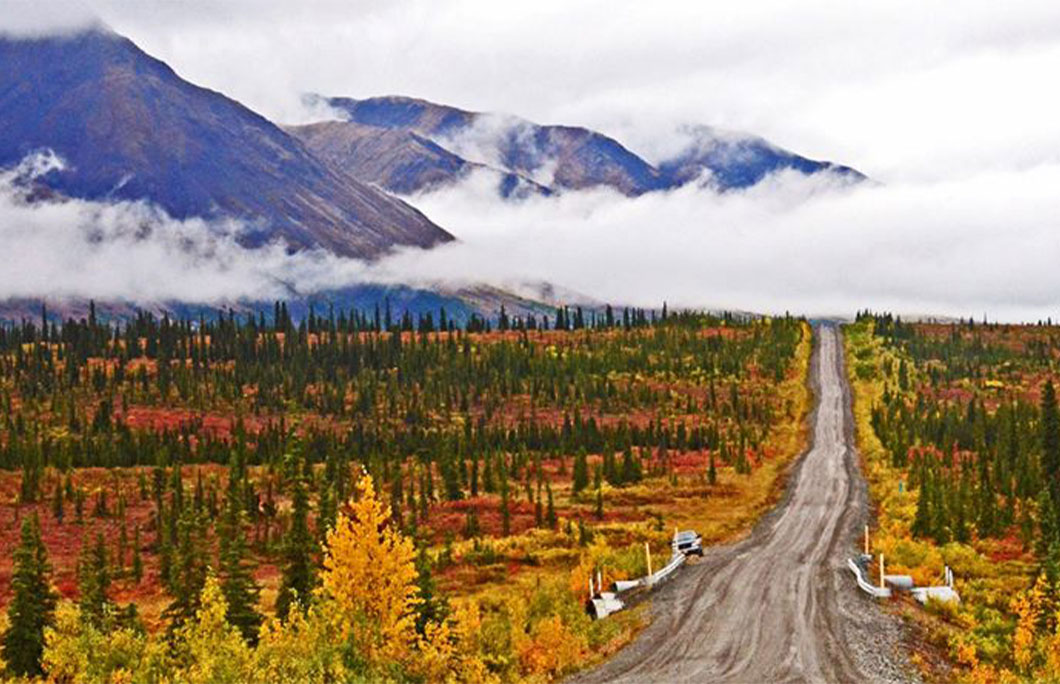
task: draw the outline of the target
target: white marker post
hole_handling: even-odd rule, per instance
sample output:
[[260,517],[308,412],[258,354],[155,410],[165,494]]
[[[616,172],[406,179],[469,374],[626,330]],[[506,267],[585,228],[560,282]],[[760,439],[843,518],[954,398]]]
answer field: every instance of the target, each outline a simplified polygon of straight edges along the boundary
[[883,589],[885,588],[885,582],[884,580],[885,574],[884,556],[881,552],[880,557],[880,588]]

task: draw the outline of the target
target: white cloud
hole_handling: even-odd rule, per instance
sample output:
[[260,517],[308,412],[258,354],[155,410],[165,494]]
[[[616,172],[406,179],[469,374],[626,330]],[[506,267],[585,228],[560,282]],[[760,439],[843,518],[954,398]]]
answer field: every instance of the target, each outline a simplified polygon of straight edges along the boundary
[[777,175],[746,192],[719,194],[689,186],[674,191],[627,198],[608,191],[568,193],[558,198],[532,198],[517,204],[498,201],[485,179],[472,180],[458,188],[419,197],[416,202],[432,217],[461,235],[463,242],[426,252],[408,253],[383,263],[389,273],[440,278],[462,278],[469,274],[502,285],[538,279],[550,280],[604,300],[651,306],[667,300],[673,304],[780,312],[788,310],[815,315],[847,315],[866,307],[916,314],[983,316],[1008,320],[1058,317],[1060,284],[1060,194],[1060,164],[1049,164],[1018,172],[991,172],[952,181],[847,186],[840,180],[791,172]]
[[359,281],[367,268],[364,263],[312,251],[290,256],[281,242],[256,250],[244,249],[235,241],[244,226],[234,221],[175,220],[156,207],[143,202],[27,201],[32,191],[31,179],[61,165],[53,155],[45,154],[29,157],[17,168],[0,172],[0,244],[4,245],[4,268],[0,270],[0,299],[28,297],[115,299],[150,305],[175,300],[214,304],[235,300],[284,298]]
[[6,0],[0,18],[0,36],[30,37],[74,32],[99,23],[101,18],[98,12],[79,0],[56,2],[33,0]]
[[1060,164],[1044,165],[1020,172],[994,172],[949,182],[849,186],[841,179],[787,172],[771,177],[748,191],[719,194],[692,186],[631,198],[606,190],[566,193],[557,198],[532,197],[517,203],[498,199],[493,175],[479,172],[459,186],[413,198],[429,216],[459,233],[462,241],[428,251],[408,249],[372,265],[314,251],[288,255],[282,242],[255,251],[242,248],[235,240],[243,226],[234,222],[176,221],[147,203],[66,201],[27,203],[25,179],[55,166],[53,157],[32,157],[18,169],[0,173],[0,242],[6,246],[4,270],[0,270],[0,298],[38,296],[119,299],[146,305],[174,300],[209,303],[286,298],[366,282],[461,286],[483,282],[522,291],[527,283],[545,281],[610,302],[654,307],[666,299],[671,305],[846,316],[865,306],[915,314],[948,314],[1008,320],[1058,317],[1060,204]]

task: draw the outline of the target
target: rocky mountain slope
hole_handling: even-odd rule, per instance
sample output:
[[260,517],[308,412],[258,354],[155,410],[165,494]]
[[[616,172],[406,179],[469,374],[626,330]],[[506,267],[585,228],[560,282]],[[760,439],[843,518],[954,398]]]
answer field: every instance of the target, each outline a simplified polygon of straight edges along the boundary
[[865,178],[854,169],[797,155],[755,136],[719,131],[705,126],[683,129],[684,147],[654,165],[612,138],[586,128],[536,124],[517,117],[470,111],[413,98],[394,96],[358,99],[344,97],[316,98],[347,119],[289,129],[315,152],[361,179],[402,194],[434,189],[463,179],[471,168],[494,169],[502,196],[526,196],[526,187],[547,193],[607,187],[629,196],[678,188],[693,181],[721,192],[753,186],[771,173],[790,170],[806,174],[831,173],[851,182]]
[[431,190],[464,179],[473,172],[486,174],[496,185],[499,194],[504,198],[523,197],[533,194],[552,194],[549,189],[517,174],[468,161],[444,148],[429,138],[407,129],[381,127],[344,121],[326,121],[307,125],[287,127],[288,131],[303,142],[315,155],[364,182],[373,184],[392,192],[405,195]]
[[129,40],[99,27],[71,35],[34,38],[0,38],[0,167],[12,165],[36,150],[51,149],[66,161],[66,167],[41,179],[50,189],[67,196],[98,200],[149,200],[175,217],[238,218],[249,226],[240,239],[251,247],[281,237],[294,249],[320,247],[345,256],[376,257],[395,245],[429,247],[453,238],[410,205],[344,173],[311,154],[302,143],[259,115],[227,97],[184,81],[169,66],[145,54]]

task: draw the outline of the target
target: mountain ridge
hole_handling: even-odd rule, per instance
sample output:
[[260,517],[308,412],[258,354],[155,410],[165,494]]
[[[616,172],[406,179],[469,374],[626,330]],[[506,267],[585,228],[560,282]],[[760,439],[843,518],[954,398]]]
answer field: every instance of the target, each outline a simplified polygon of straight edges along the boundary
[[129,39],[98,27],[66,35],[22,38],[0,37],[0,167],[12,166],[36,150],[51,149],[66,161],[66,168],[39,179],[52,190],[69,197],[97,200],[149,200],[177,219],[235,217],[250,228],[241,235],[241,243],[251,247],[281,238],[293,249],[322,248],[347,257],[376,258],[397,245],[428,247],[454,239],[417,209],[322,162],[300,142],[267,119],[222,94],[184,81],[165,63],[144,53]]
[[[402,131],[428,140],[455,158],[493,168],[499,173],[509,173],[555,192],[607,187],[631,197],[677,188],[695,182],[721,192],[751,187],[772,173],[789,170],[805,174],[832,173],[853,183],[866,177],[850,167],[797,155],[754,135],[718,131],[707,126],[686,127],[683,132],[689,141],[676,153],[653,164],[625,147],[616,139],[584,127],[561,125],[540,125],[519,117],[467,110],[414,97],[392,95],[360,99],[312,95],[307,97],[312,104],[324,104],[346,119],[345,124],[380,131]],[[320,139],[308,141],[300,128],[294,131],[313,151],[342,164],[353,175],[365,174],[365,160],[354,153],[344,154]],[[413,177],[387,178],[384,186],[398,193],[403,186],[415,193],[459,181],[463,176],[452,174],[427,181]]]

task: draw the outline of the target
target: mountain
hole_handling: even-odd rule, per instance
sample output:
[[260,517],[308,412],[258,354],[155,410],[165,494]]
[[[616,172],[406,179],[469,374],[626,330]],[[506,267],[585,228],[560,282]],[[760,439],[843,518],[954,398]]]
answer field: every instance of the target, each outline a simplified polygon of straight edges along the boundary
[[[415,139],[419,145],[401,144],[400,153],[383,149],[389,145],[376,144],[370,156],[337,142],[306,127],[294,131],[314,152],[338,164],[358,178],[370,180],[395,191],[431,189],[463,178],[462,172],[439,173],[433,157],[444,155],[449,162],[473,160],[502,174],[511,174],[553,191],[609,187],[629,196],[679,187],[696,180],[719,191],[736,190],[752,186],[771,173],[789,169],[806,174],[833,173],[852,181],[865,179],[858,171],[832,163],[809,159],[776,146],[756,136],[719,131],[705,126],[687,128],[680,132],[687,139],[680,151],[656,164],[649,163],[612,138],[585,128],[536,124],[516,117],[470,111],[413,98],[390,96],[361,99],[312,96],[347,118],[363,147],[367,138],[397,139],[397,132]],[[399,160],[400,173],[373,174],[374,165],[386,165],[389,159]]]
[[669,187],[676,187],[698,180],[721,190],[741,189],[755,185],[769,174],[784,170],[793,170],[808,175],[825,172],[830,172],[854,181],[866,178],[854,169],[829,162],[811,160],[780,148],[759,137],[718,131],[707,126],[697,126],[681,131],[688,139],[686,146],[677,154],[657,164],[659,171]]
[[321,247],[342,255],[372,258],[397,245],[428,247],[453,238],[408,204],[344,173],[311,154],[302,143],[256,113],[218,93],[185,82],[164,63],[147,55],[129,40],[100,27],[70,35],[19,39],[0,36],[0,167],[11,166],[34,151],[50,148],[66,161],[66,169],[48,174],[42,181],[54,191],[72,197],[99,200],[148,200],[175,217],[236,217],[252,226],[240,239],[250,247],[281,237],[294,249]]
[[350,122],[379,128],[405,130],[427,138],[460,157],[526,178],[554,190],[577,190],[605,186],[631,196],[662,188],[663,183],[656,169],[613,139],[588,129],[568,126],[543,126],[516,117],[469,111],[408,97],[388,96],[360,100],[343,97],[326,98],[326,103],[346,116]]
[[285,127],[287,131],[303,142],[314,155],[357,179],[403,195],[429,190],[462,180],[475,171],[491,176],[502,198],[517,198],[535,194],[551,194],[550,190],[516,174],[465,160],[424,136],[407,129],[380,127],[346,121],[328,121],[306,125]]

